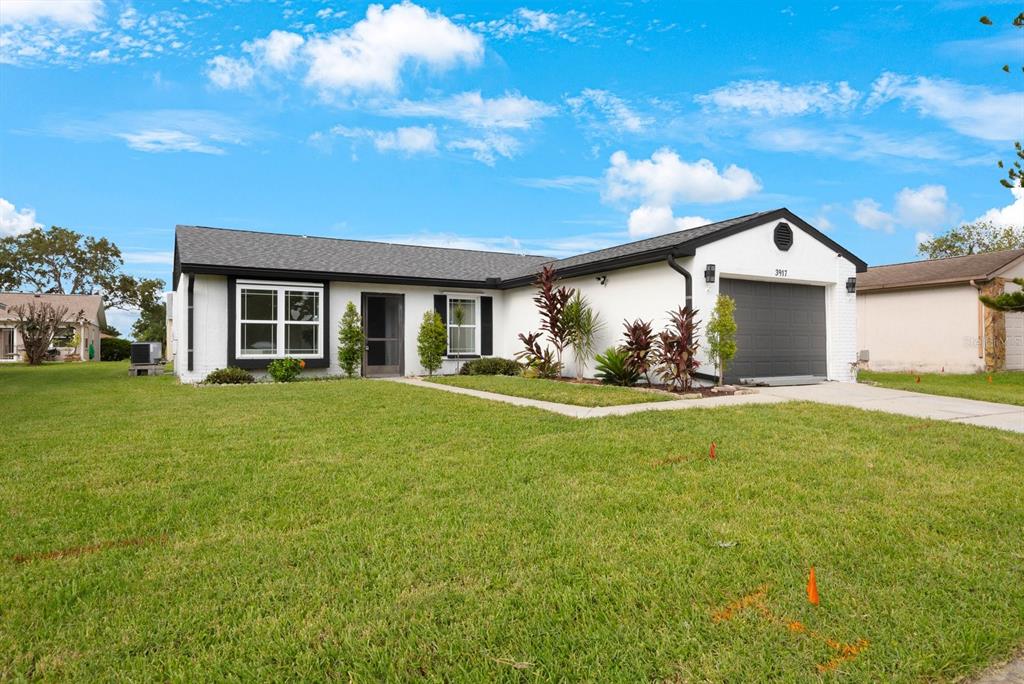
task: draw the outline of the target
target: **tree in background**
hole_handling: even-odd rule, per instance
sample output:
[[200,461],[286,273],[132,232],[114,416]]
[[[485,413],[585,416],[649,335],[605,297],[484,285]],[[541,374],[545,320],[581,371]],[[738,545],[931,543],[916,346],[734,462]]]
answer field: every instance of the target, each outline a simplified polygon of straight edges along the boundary
[[705,329],[706,344],[709,356],[717,366],[719,371],[718,385],[723,385],[727,364],[734,358],[737,351],[736,338],[737,326],[734,315],[735,309],[735,301],[730,296],[721,294],[717,297],[712,316]]
[[140,316],[132,326],[132,334],[135,341],[140,342],[165,342],[167,334],[166,327],[166,305],[162,302],[155,302],[149,307],[142,309]]
[[[58,330],[67,324],[68,307],[64,306],[57,307],[45,302],[37,303],[31,302],[27,304],[12,307],[10,311],[16,316],[17,320],[15,325],[21,335],[25,354],[30,365],[40,365],[45,358],[51,342]],[[79,312],[77,317],[81,316],[83,312]]]
[[574,295],[565,306],[563,316],[568,335],[568,341],[574,355],[577,380],[582,380],[585,366],[594,356],[597,336],[603,326],[599,316],[590,305],[586,297],[577,290]]
[[359,313],[353,302],[349,301],[339,324],[338,341],[338,357],[339,365],[349,378],[353,377],[357,369],[361,363],[365,339],[361,324]]
[[424,312],[423,319],[418,333],[417,344],[420,365],[427,370],[430,376],[441,367],[447,347],[447,330],[439,314],[435,310],[431,309]]
[[[1006,172],[1006,178],[1000,179],[1000,183],[1007,188],[1024,187],[1024,167],[1022,163],[1024,159],[1024,148],[1018,140],[1014,144],[1014,151],[1016,158],[1007,167],[1001,159],[998,163],[998,167]],[[1010,23],[1017,29],[1024,28],[1024,12],[1020,12]],[[987,16],[981,16],[979,22],[986,26],[993,26],[994,22]],[[1010,74],[1012,70],[1009,64],[1003,64],[1002,69],[1005,73]],[[1024,67],[1020,67],[1023,72]]]
[[953,257],[1009,249],[1024,248],[1024,227],[999,226],[991,222],[978,222],[971,224],[965,224],[951,229],[943,235],[936,236],[919,244],[918,253],[931,259]]
[[40,293],[65,294],[102,294],[106,308],[132,308],[144,311],[158,301],[164,285],[160,279],[139,279],[120,272],[123,261],[119,248],[107,239],[90,237],[64,228],[54,226],[47,230],[35,228],[21,235],[0,238],[0,290],[19,290],[27,288]]

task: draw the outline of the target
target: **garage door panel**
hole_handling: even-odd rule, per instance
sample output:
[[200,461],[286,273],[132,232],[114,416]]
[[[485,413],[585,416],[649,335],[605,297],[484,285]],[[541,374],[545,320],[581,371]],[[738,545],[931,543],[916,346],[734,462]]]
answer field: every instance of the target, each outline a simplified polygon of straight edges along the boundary
[[814,375],[823,376],[827,375],[826,342],[825,289],[821,287],[722,278],[720,291],[736,299],[737,355],[727,372],[726,381],[735,382],[741,377],[765,377],[789,375]]

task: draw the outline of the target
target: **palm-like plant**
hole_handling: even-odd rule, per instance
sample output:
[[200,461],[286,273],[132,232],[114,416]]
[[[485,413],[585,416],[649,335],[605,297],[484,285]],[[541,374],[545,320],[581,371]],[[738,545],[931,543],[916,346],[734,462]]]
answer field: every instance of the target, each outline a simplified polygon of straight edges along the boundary
[[625,342],[624,347],[628,357],[628,363],[636,375],[645,377],[647,385],[651,384],[649,373],[653,364],[653,355],[656,337],[653,332],[652,323],[637,319],[632,322],[624,321]]
[[582,380],[584,369],[588,361],[594,357],[597,337],[604,324],[590,305],[586,297],[577,290],[574,295],[565,306],[562,315],[564,327],[566,328],[569,346],[571,347],[575,361],[577,380]]

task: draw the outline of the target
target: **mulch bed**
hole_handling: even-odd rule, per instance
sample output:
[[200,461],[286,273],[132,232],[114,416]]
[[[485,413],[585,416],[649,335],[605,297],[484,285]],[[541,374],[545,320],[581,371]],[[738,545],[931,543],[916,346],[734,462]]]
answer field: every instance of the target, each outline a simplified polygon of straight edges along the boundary
[[[644,383],[633,387],[634,389],[659,391],[680,396],[692,394],[699,394],[703,397],[713,397],[730,396],[736,394],[737,390],[741,389],[731,385],[727,385],[720,387],[694,387],[685,392],[672,389],[667,385],[663,384],[655,384],[648,386]],[[587,379],[579,380],[575,378],[565,377],[553,378],[554,380],[571,384],[604,385],[600,380],[594,379]]]

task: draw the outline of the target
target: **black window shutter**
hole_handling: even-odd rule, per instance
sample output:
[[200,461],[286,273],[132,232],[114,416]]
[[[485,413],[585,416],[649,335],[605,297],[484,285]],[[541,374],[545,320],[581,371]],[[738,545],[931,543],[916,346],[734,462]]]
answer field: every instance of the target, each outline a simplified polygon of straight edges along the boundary
[[482,296],[480,299],[481,333],[481,356],[489,356],[493,354],[493,298],[489,296]]
[[[446,341],[447,339],[447,296],[443,294],[436,294],[434,297],[434,309],[439,315],[443,324],[446,326]],[[445,354],[447,354],[447,346],[446,344]]]

